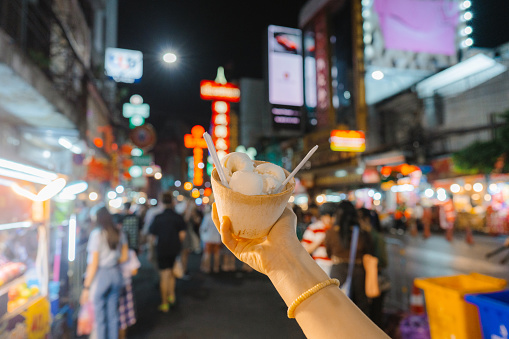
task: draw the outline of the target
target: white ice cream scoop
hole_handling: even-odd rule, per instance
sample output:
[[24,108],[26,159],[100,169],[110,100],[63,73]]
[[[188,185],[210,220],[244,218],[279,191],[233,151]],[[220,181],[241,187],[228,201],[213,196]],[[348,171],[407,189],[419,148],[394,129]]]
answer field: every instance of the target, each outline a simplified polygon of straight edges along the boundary
[[272,176],[276,179],[281,183],[285,180],[286,176],[283,170],[280,166],[270,163],[264,163],[259,165],[255,168],[255,172],[259,173],[263,175],[268,175]]
[[263,194],[264,183],[261,175],[252,171],[235,171],[232,175],[230,180],[229,185],[232,190],[240,193],[246,195],[259,195]]
[[253,162],[247,154],[239,152],[232,152],[221,159],[221,164],[232,173],[239,171],[254,171],[254,166]]
[[282,181],[277,180],[274,176],[266,174],[262,174],[263,184],[263,193],[266,194],[272,194],[279,191]]

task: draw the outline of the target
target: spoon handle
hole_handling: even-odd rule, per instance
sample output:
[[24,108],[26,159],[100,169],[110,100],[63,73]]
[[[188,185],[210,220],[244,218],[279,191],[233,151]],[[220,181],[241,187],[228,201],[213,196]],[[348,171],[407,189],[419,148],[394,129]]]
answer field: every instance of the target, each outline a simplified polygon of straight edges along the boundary
[[314,153],[317,150],[318,146],[319,145],[315,145],[308,153],[303,159],[291,173],[283,182],[280,187],[283,188],[286,186],[286,185],[295,175],[304,165]]
[[203,136],[207,144],[209,152],[211,156],[222,183],[225,187],[229,188],[228,182],[224,173],[223,170],[222,166],[218,157],[217,152],[214,145],[210,135],[206,132],[203,135]]

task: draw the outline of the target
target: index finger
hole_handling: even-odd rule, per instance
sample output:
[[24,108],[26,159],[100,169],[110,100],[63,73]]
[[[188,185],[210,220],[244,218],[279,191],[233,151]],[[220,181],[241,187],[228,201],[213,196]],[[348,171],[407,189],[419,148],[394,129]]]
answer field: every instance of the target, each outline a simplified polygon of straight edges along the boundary
[[221,225],[219,218],[216,206],[216,205],[215,201],[212,205],[212,219],[216,228],[220,234],[220,223]]

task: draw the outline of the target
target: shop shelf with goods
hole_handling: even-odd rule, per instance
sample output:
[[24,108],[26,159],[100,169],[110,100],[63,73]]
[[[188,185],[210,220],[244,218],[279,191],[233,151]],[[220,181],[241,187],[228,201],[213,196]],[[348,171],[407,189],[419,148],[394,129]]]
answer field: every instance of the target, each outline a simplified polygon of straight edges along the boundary
[[473,339],[481,338],[481,329],[477,310],[475,306],[465,301],[464,297],[466,294],[479,293],[495,292],[503,290],[507,282],[504,280],[476,273],[442,277],[420,278],[414,280],[415,285],[424,290],[426,309],[429,320],[431,338],[436,339],[454,338]]
[[51,206],[51,198],[65,186],[66,180],[57,174],[10,161],[0,158],[0,294],[0,331],[2,337],[39,338],[45,337],[50,333],[51,319],[49,296],[49,229]]
[[470,303],[477,306],[483,335],[483,338],[488,339],[500,339],[509,337],[509,290],[503,290],[505,291],[490,293],[470,294],[465,296],[465,300]]

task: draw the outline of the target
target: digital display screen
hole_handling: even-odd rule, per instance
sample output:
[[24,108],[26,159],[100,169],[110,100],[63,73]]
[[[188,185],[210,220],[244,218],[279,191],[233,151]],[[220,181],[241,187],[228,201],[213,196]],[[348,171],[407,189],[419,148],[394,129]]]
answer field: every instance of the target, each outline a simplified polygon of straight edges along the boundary
[[268,55],[269,101],[272,104],[299,107],[303,105],[303,68],[302,45],[302,30],[271,25],[268,28]]

